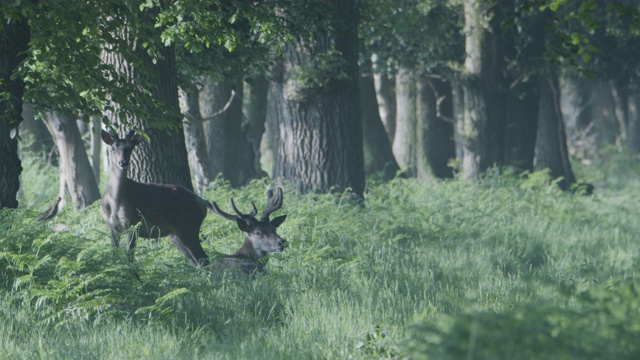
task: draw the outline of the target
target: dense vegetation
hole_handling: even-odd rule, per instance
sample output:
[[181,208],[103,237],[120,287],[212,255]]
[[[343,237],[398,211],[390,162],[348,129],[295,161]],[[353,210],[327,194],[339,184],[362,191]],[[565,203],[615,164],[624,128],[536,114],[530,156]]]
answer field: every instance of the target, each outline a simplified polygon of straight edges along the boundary
[[[637,161],[617,154],[602,155],[589,166],[574,164],[582,177],[596,185],[595,196],[578,196],[559,191],[542,171],[529,177],[491,170],[476,185],[460,180],[421,182],[415,179],[397,179],[385,184],[369,179],[364,206],[341,200],[341,195],[298,194],[287,184],[282,212],[290,215],[278,232],[290,241],[290,247],[270,260],[267,274],[254,280],[210,275],[204,270],[195,271],[166,239],[139,241],[135,263],[129,266],[124,248],[113,251],[96,203],[81,211],[67,209],[47,224],[35,220],[57,191],[45,184],[56,183],[57,171],[26,154],[21,207],[16,210],[0,209],[0,346],[3,358],[18,359],[49,358],[271,358],[423,358],[530,359],[638,358],[640,351],[639,253],[640,171]],[[243,236],[233,224],[211,214],[202,227],[203,245],[209,254],[230,253],[240,246]],[[231,195],[243,209],[252,198],[262,205],[267,181],[261,179],[237,190],[218,179],[203,196],[226,206]]]

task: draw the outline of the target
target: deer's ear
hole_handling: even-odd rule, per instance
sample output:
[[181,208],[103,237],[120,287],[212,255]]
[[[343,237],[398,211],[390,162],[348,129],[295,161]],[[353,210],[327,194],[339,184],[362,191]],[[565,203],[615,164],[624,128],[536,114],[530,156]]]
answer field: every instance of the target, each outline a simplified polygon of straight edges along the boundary
[[101,137],[104,143],[110,146],[111,145],[114,143],[114,139],[112,137],[110,133],[104,130],[101,130]]
[[287,215],[283,215],[275,218],[270,221],[271,225],[272,225],[277,228],[278,227],[286,220]]
[[238,226],[240,230],[246,233],[248,233],[251,231],[251,227],[247,224],[247,222],[243,220],[244,219],[238,217],[236,220]]

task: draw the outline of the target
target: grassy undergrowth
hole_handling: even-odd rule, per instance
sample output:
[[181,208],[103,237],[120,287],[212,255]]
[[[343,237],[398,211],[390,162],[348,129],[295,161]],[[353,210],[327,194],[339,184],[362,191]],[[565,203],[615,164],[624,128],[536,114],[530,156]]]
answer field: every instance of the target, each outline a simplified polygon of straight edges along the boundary
[[[299,195],[286,185],[283,213],[290,215],[278,232],[292,244],[285,252],[271,257],[267,274],[251,282],[227,277],[209,277],[205,271],[195,271],[167,239],[139,241],[135,264],[128,265],[124,249],[111,250],[106,226],[101,219],[97,204],[81,211],[64,210],[49,224],[35,221],[45,204],[36,194],[48,191],[42,183],[56,184],[55,177],[42,182],[42,174],[55,174],[32,163],[25,167],[25,179],[41,178],[39,183],[26,182],[22,201],[30,206],[0,211],[0,356],[13,359],[54,358],[255,359],[354,358],[531,359],[639,358],[640,298],[638,294],[640,262],[640,167],[637,162],[616,160],[579,169],[581,177],[597,185],[594,197],[574,196],[559,191],[540,173],[525,179],[517,175],[491,174],[474,186],[463,181],[421,183],[415,180],[396,180],[389,183],[369,182],[364,207],[331,195]],[[244,237],[233,223],[210,213],[202,228],[203,245],[208,254],[234,252]],[[230,195],[245,209],[250,198],[263,205],[267,181],[258,181],[238,190],[217,182],[203,197],[227,206]]]

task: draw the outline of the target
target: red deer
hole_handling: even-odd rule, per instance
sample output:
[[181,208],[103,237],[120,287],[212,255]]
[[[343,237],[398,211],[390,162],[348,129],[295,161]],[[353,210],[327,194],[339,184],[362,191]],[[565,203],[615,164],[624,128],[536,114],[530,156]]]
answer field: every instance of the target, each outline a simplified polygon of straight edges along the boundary
[[[168,236],[172,244],[176,246],[195,267],[206,264],[208,258],[200,243],[199,232],[202,223],[207,214],[207,209],[213,210],[212,204],[183,187],[174,185],[150,183],[139,183],[128,178],[127,174],[133,149],[142,141],[133,129],[122,139],[103,130],[101,136],[103,141],[111,147],[112,157],[109,181],[100,206],[101,213],[110,230],[112,246],[118,247],[121,234],[127,230],[128,249],[131,255],[138,237],[151,238]],[[137,227],[130,230],[133,225]]]
[[257,213],[257,209],[253,200],[251,203],[253,208],[252,212],[245,214],[238,210],[232,198],[230,200],[233,209],[237,215],[232,215],[221,210],[215,201],[212,203],[214,212],[226,219],[231,220],[236,222],[240,230],[246,234],[244,242],[241,248],[233,254],[216,259],[216,264],[219,269],[238,268],[248,275],[253,275],[257,272],[264,272],[269,254],[275,252],[282,252],[288,243],[276,233],[276,229],[285,221],[287,215],[279,216],[269,221],[270,214],[281,208],[283,201],[282,189],[277,187],[276,196],[270,189],[267,194],[268,202],[267,207],[262,213],[259,220],[254,217]]

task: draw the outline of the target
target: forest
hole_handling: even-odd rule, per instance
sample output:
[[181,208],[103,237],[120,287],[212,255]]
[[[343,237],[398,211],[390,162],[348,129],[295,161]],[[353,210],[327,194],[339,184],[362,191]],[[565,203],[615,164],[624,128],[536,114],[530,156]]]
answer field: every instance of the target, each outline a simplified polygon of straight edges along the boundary
[[640,359],[640,167],[640,5],[634,0],[150,0],[75,1],[23,0],[0,3],[0,257],[0,358],[215,359],[385,358],[428,359]]

